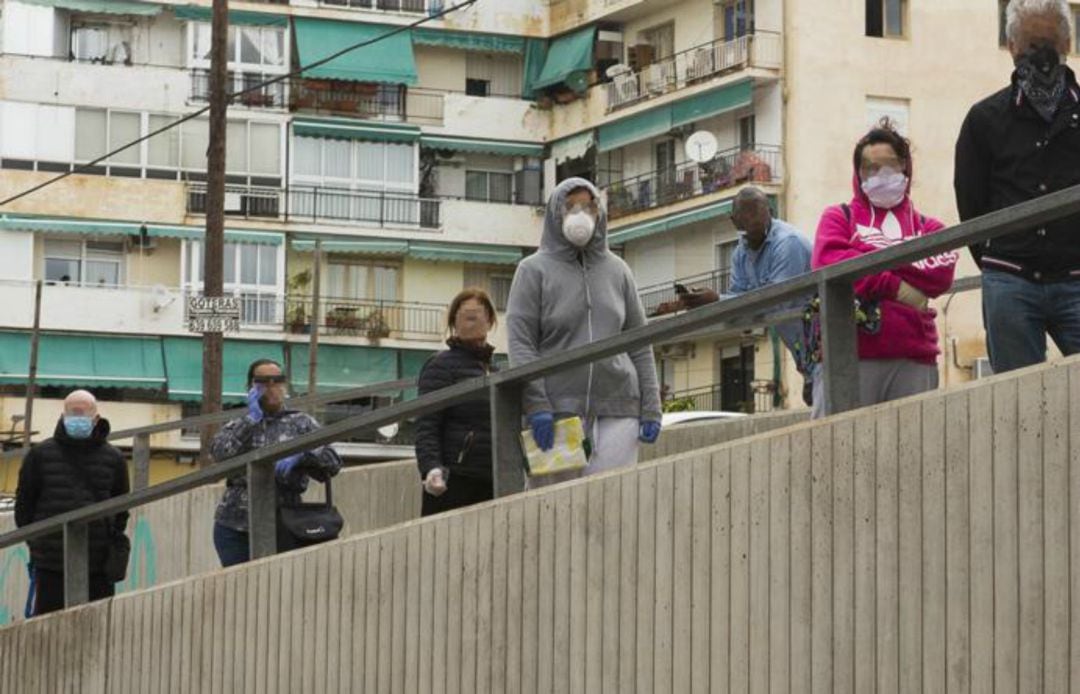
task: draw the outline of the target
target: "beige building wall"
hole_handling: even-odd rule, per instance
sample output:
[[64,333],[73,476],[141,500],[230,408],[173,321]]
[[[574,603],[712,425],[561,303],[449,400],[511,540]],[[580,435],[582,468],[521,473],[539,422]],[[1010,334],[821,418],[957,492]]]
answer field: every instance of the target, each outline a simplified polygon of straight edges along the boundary
[[427,89],[463,92],[465,88],[466,72],[466,52],[458,50],[428,46],[415,46],[414,53],[418,74],[421,78],[419,88]]
[[[932,3],[909,3],[905,39],[865,38],[863,3],[857,0],[835,0],[829,3],[788,2],[785,29],[786,108],[784,141],[788,175],[784,209],[791,223],[813,235],[824,207],[849,200],[852,194],[852,153],[855,142],[867,129],[867,97],[908,100],[910,114],[908,132],[914,147],[913,197],[919,210],[950,225],[958,222],[953,189],[954,146],[963,118],[974,103],[1008,85],[1013,64],[1006,50],[998,46],[998,15],[996,3],[965,0],[937,0]],[[985,356],[978,291],[953,299],[944,318],[948,295],[935,302],[946,350],[942,357],[944,384],[968,380],[973,358]],[[962,252],[957,277],[973,274],[977,270],[966,251]]]
[[[90,219],[121,220],[141,219],[145,221],[168,224],[183,224],[186,207],[186,193],[184,184],[180,182],[83,175],[73,175],[42,190],[5,205],[5,212],[63,216]],[[53,173],[4,170],[0,175],[0,199],[22,192],[55,176]]]

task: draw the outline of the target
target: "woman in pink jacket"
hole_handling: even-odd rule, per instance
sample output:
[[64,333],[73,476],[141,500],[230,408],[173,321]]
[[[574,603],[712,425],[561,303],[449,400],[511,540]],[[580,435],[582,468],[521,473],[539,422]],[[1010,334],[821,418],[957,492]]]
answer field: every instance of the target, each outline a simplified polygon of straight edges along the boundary
[[[873,332],[859,327],[858,344],[861,406],[867,406],[935,389],[938,383],[937,356],[939,352],[935,313],[927,302],[951,288],[957,256],[953,251],[857,280],[853,289],[866,311],[880,310],[880,323]],[[876,251],[943,228],[940,221],[920,214],[909,197],[912,169],[910,143],[898,133],[886,118],[857,143],[854,153],[854,196],[850,203],[826,208],[817,229],[811,265],[816,269]],[[824,401],[823,385],[814,396],[815,405]],[[815,417],[824,412],[823,407],[815,407]]]

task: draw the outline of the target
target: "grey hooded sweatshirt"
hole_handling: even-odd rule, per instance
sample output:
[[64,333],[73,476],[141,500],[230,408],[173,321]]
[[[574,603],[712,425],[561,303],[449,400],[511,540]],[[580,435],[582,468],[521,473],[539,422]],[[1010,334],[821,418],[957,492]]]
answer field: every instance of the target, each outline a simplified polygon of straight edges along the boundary
[[[608,338],[646,323],[645,315],[630,268],[608,249],[606,212],[601,209],[593,237],[585,249],[578,249],[564,237],[562,228],[566,196],[573,190],[586,187],[599,202],[599,191],[585,179],[573,178],[561,182],[549,199],[539,251],[520,262],[511,287],[507,315],[511,366],[519,366],[546,356]],[[586,420],[596,417],[631,417],[660,422],[661,416],[658,382],[652,348],[646,347],[629,354],[625,353],[553,374],[526,386],[523,405],[526,416],[542,411],[579,416]]]

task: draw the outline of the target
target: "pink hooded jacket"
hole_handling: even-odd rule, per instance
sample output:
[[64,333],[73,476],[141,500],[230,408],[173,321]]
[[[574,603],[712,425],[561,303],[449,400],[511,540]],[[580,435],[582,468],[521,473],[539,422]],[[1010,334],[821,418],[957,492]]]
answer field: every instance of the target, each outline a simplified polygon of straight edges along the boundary
[[[859,359],[907,359],[934,365],[939,351],[934,309],[921,311],[895,300],[902,280],[931,298],[941,295],[952,286],[957,254],[949,252],[858,280],[853,287],[856,295],[865,300],[878,301],[881,309],[881,327],[878,333],[870,334],[860,330],[858,336]],[[939,231],[944,227],[940,221],[919,214],[910,198],[911,162],[906,173],[909,180],[909,193],[897,207],[887,210],[873,206],[864,192],[857,171],[853,179],[854,197],[849,204],[850,220],[841,205],[826,208],[819,223],[812,256],[812,268],[817,269],[900,243],[909,238]]]

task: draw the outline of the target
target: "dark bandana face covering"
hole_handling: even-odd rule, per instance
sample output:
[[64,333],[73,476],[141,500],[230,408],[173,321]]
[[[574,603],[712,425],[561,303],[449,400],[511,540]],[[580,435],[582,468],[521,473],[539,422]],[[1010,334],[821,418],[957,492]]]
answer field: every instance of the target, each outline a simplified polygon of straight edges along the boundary
[[1055,49],[1046,44],[1029,49],[1015,60],[1017,80],[1022,91],[1033,107],[1045,121],[1052,122],[1066,89],[1066,78],[1065,67],[1060,61],[1060,57]]

